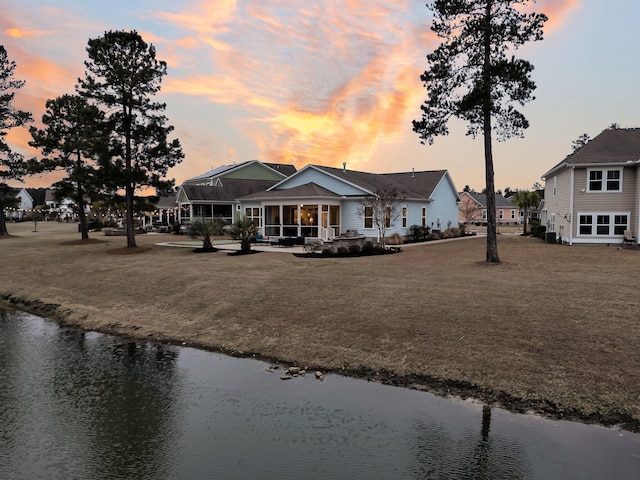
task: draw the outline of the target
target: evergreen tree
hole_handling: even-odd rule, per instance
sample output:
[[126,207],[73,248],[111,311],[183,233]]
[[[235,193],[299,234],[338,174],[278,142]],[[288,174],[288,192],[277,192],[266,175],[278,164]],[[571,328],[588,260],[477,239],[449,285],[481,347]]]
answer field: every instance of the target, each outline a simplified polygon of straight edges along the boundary
[[32,167],[32,171],[45,171],[64,170],[68,176],[53,185],[60,196],[73,198],[77,205],[81,237],[84,240],[88,239],[88,233],[85,206],[85,194],[98,188],[96,172],[99,154],[104,154],[106,149],[105,134],[106,123],[104,113],[95,106],[89,104],[85,98],[75,95],[63,95],[63,96],[48,100],[46,104],[46,111],[42,118],[45,129],[30,128],[32,139],[30,146],[41,148],[45,158]]
[[16,66],[15,61],[10,61],[4,46],[0,45],[0,236],[8,236],[4,214],[4,210],[17,204],[15,197],[12,193],[12,190],[6,182],[10,180],[21,181],[26,173],[26,163],[22,155],[12,151],[5,139],[8,129],[23,126],[32,121],[32,117],[30,113],[17,109],[12,105],[16,91],[22,87],[25,82],[14,78],[14,73]]
[[423,119],[413,121],[413,128],[420,136],[422,142],[431,144],[436,136],[449,134],[447,122],[453,116],[467,122],[469,136],[482,134],[484,138],[485,172],[487,203],[487,241],[486,262],[498,263],[494,172],[492,146],[492,134],[494,129],[500,141],[519,134],[530,125],[523,114],[513,104],[523,105],[531,99],[535,85],[530,76],[534,66],[527,61],[507,56],[508,51],[517,49],[529,41],[542,40],[542,27],[547,18],[544,14],[522,12],[530,0],[437,0],[429,5],[435,15],[431,28],[443,42],[427,57],[429,68],[420,76],[428,92],[428,98],[421,107]]
[[169,169],[181,161],[184,156],[178,139],[168,140],[173,127],[166,125],[167,119],[162,113],[166,109],[166,104],[153,101],[153,97],[160,91],[160,85],[167,67],[165,62],[157,60],[155,47],[146,43],[136,31],[111,31],[98,38],[89,40],[87,50],[89,60],[85,62],[85,78],[79,80],[78,92],[83,96],[94,100],[104,111],[110,126],[110,153],[106,161],[101,164],[101,174],[107,186],[124,189],[126,205],[125,220],[128,247],[135,247],[134,215],[134,198],[136,190],[142,187],[154,187],[161,193],[173,187],[173,181],[164,180]]

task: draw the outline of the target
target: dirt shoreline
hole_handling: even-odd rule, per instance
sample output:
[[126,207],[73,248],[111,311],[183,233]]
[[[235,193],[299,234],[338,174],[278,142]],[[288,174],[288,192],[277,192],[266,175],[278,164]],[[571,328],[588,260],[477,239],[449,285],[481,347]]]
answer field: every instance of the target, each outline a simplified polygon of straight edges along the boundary
[[0,241],[5,274],[0,281],[0,304],[50,318],[66,326],[118,335],[135,340],[176,344],[287,365],[295,365],[391,385],[428,391],[438,395],[473,399],[514,412],[614,426],[634,432],[640,432],[640,364],[637,353],[640,337],[633,297],[639,285],[632,274],[640,265],[640,255],[612,247],[563,247],[515,236],[500,236],[502,266],[482,266],[483,238],[446,245],[411,246],[394,256],[343,259],[306,259],[279,252],[235,258],[219,252],[204,256],[192,254],[190,250],[155,246],[161,237],[137,236],[142,253],[134,255],[112,255],[125,241],[92,234],[101,241],[69,246],[77,234],[69,226],[39,233],[23,231]]

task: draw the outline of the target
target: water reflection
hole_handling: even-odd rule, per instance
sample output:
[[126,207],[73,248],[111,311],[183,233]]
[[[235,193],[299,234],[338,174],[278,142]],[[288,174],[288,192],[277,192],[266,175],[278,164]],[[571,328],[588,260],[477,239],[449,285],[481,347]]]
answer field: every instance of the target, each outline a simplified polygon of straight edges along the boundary
[[0,346],[0,405],[0,423],[6,451],[7,460],[14,470],[7,478],[89,478],[94,477],[133,478],[167,478],[173,465],[170,453],[180,426],[175,417],[176,393],[181,385],[175,371],[178,350],[171,347],[107,341],[105,336],[65,329],[25,316],[11,319],[3,313]]
[[267,365],[248,359],[235,359],[198,350],[127,341],[115,337],[66,329],[29,315],[0,313],[0,477],[18,480],[36,478],[59,479],[110,478],[163,479],[327,479],[546,479],[637,479],[640,468],[640,436],[602,428],[517,415],[471,403],[448,400],[417,392],[329,375],[322,383],[309,375],[285,382],[266,370]]

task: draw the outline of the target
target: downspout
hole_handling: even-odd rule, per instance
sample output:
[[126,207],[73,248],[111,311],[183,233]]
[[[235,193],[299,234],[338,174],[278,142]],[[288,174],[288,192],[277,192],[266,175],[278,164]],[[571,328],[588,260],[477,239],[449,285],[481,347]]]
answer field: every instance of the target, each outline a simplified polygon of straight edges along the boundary
[[574,211],[574,198],[576,194],[574,188],[574,184],[575,166],[572,166],[571,170],[570,179],[570,193],[571,191],[569,209],[570,213],[569,220],[569,245],[573,245],[572,240],[573,235],[573,231],[572,227],[575,216]]

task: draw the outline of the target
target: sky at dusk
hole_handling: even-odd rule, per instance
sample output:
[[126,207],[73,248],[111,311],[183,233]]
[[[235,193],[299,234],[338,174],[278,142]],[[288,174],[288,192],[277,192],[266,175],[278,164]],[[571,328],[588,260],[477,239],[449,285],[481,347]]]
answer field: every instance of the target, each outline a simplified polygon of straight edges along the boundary
[[[157,49],[157,58],[167,62],[168,70],[158,99],[167,104],[166,114],[183,146],[185,160],[168,173],[178,183],[216,167],[253,159],[293,164],[299,168],[311,163],[374,172],[448,169],[459,191],[467,184],[480,191],[484,186],[483,140],[465,136],[465,124],[453,122],[449,137],[438,137],[432,146],[422,145],[410,122],[421,117],[420,107],[427,94],[418,76],[427,68],[425,56],[439,44],[429,29],[432,16],[422,0],[375,0],[0,0],[0,41],[17,65],[15,77],[27,82],[17,93],[15,106],[31,112],[38,127],[48,99],[74,92],[78,77],[83,77],[87,41],[111,30],[136,30]],[[640,127],[640,28],[640,0],[537,0],[533,8],[548,15],[544,41],[529,44],[515,54],[535,64],[536,99],[522,109],[531,124],[524,137],[493,144],[496,188],[530,189],[540,176],[571,152],[571,142],[585,132],[593,137],[613,123],[626,127]],[[30,137],[27,129],[12,129],[8,139],[12,148],[28,157],[40,154],[26,145]],[[27,186],[50,186],[51,177],[27,179]]]

